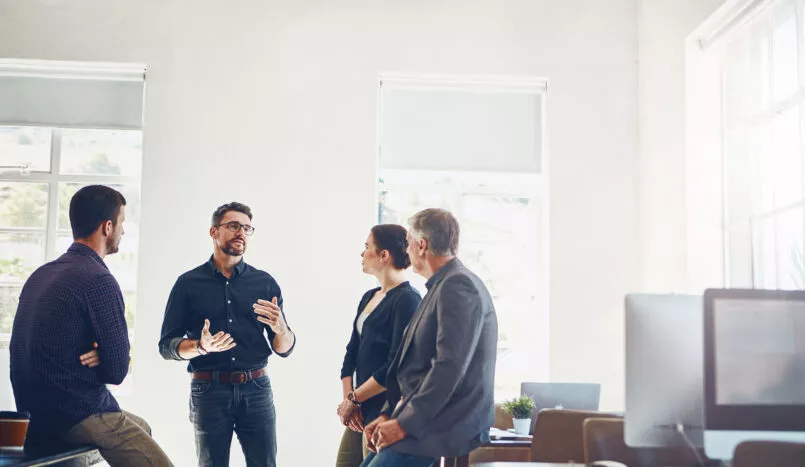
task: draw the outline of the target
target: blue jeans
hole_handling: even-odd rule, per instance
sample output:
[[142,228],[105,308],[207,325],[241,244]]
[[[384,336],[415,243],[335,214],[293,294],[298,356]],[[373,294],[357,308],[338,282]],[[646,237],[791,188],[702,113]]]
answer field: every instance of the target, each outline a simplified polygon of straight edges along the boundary
[[237,384],[195,380],[191,381],[190,410],[190,420],[195,430],[196,451],[199,467],[228,467],[233,432],[237,435],[245,457],[247,467],[276,467],[276,422],[272,391],[268,376],[263,376],[247,383]]
[[429,458],[396,452],[390,449],[385,449],[377,453],[369,453],[360,467],[431,467],[435,465],[436,459]]

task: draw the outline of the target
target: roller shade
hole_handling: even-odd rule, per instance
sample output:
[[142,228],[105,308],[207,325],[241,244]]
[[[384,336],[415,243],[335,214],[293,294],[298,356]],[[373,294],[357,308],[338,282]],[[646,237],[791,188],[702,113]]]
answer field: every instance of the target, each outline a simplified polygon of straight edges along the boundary
[[545,90],[545,83],[525,86],[478,84],[446,84],[430,85],[381,81],[380,129],[381,133],[380,163],[383,169],[495,171],[541,173],[542,121],[542,106]]
[[0,60],[0,125],[24,125],[83,128],[141,129],[143,114],[143,96],[145,81],[145,67],[141,65],[130,65],[34,61]]

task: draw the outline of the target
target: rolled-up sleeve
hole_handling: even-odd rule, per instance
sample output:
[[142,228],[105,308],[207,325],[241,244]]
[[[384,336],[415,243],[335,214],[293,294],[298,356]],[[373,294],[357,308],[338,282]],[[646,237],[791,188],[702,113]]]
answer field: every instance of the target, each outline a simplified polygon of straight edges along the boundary
[[296,344],[296,335],[293,331],[288,323],[284,310],[284,303],[280,287],[275,281],[272,281],[273,292],[272,297],[277,297],[277,304],[280,309],[283,319],[288,327],[288,331],[292,333],[293,337],[293,342],[290,348],[285,352],[277,352],[274,346],[274,339],[276,335],[269,325],[264,325],[267,331],[272,351],[277,355],[284,358],[290,356],[294,349]]
[[346,347],[346,350],[341,369],[341,379],[349,376],[353,376],[356,368],[357,353],[359,341],[359,336],[353,325],[353,328],[350,340]]
[[186,305],[186,296],[183,285],[180,278],[174,285],[172,289],[167,303],[161,331],[161,336],[159,342],[159,351],[163,358],[169,360],[183,360],[180,356],[178,350],[179,344],[185,339],[187,328],[188,311]]

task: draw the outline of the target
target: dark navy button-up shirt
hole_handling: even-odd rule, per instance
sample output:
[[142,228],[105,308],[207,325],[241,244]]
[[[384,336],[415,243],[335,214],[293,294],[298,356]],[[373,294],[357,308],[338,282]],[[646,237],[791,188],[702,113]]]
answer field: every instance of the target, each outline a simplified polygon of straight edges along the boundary
[[[211,257],[208,262],[180,276],[170,294],[166,308],[159,345],[160,354],[166,359],[181,360],[177,348],[183,339],[200,339],[205,318],[210,320],[210,331],[213,335],[220,331],[229,332],[237,345],[229,351],[213,353],[192,358],[188,365],[188,371],[245,371],[265,367],[268,358],[273,352],[270,344],[276,335],[269,327],[259,322],[253,308],[258,299],[271,301],[273,297],[277,297],[279,308],[284,308],[280,287],[272,276],[247,264],[242,260],[234,269],[231,277],[227,278],[217,270]],[[292,352],[293,346],[286,353],[276,353],[284,358]]]
[[[105,384],[120,384],[128,373],[130,348],[121,289],[101,258],[90,247],[74,242],[63,256],[38,268],[27,280],[22,290],[14,322],[10,344],[10,375],[17,408],[31,413],[31,432],[63,432],[93,414],[120,410],[117,402],[108,390]],[[102,364],[94,368],[82,366],[78,357],[92,349],[94,341],[98,343],[98,353]]]

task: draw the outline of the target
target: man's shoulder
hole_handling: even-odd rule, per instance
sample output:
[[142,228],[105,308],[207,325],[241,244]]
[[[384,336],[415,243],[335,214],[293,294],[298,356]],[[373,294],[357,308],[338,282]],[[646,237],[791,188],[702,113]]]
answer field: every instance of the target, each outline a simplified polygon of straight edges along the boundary
[[481,280],[477,275],[465,266],[461,265],[457,265],[445,274],[442,283],[446,285],[448,284],[452,285],[464,283],[476,283]]
[[177,282],[183,282],[195,279],[202,277],[208,273],[210,268],[209,264],[206,262],[183,273],[178,277]]
[[440,291],[451,291],[462,290],[466,292],[472,292],[483,297],[489,296],[489,291],[482,279],[478,275],[463,265],[458,265],[447,273],[441,283]]
[[108,269],[91,258],[84,256],[66,254],[58,258],[41,266],[34,271],[29,278],[29,281],[37,281],[43,279],[59,281],[69,281],[75,283],[81,283],[92,284],[102,279],[106,276],[112,276]]
[[263,270],[246,263],[245,265],[244,274],[247,274],[255,278],[268,281],[272,283],[277,284],[277,282],[273,276],[267,272]]

